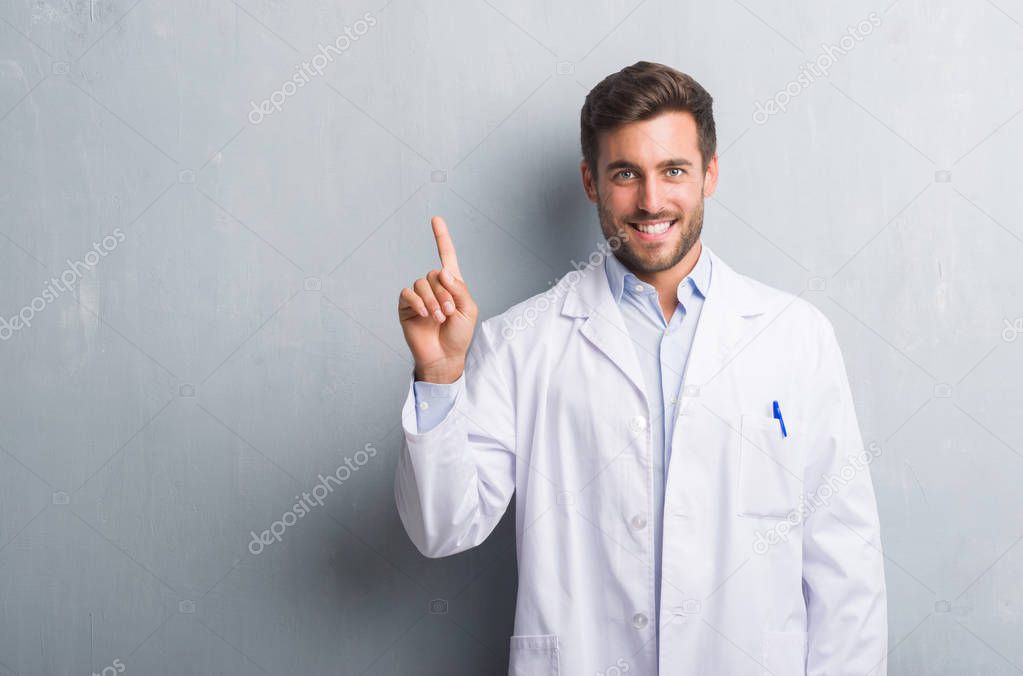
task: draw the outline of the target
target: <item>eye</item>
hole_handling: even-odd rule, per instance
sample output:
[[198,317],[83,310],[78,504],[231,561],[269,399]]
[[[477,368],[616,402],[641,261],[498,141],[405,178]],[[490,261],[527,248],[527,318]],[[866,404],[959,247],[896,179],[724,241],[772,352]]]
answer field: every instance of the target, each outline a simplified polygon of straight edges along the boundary
[[674,167],[667,170],[670,172],[680,172],[677,174],[671,174],[671,176],[676,177],[680,176],[685,174],[686,172],[683,168]]
[[623,177],[623,174],[630,174],[634,173],[630,170],[622,170],[618,172],[614,175],[615,179]]

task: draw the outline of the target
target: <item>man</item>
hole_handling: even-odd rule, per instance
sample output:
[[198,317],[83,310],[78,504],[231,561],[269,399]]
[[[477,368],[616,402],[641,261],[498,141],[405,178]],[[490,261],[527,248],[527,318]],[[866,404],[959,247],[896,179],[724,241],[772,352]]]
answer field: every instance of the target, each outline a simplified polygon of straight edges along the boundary
[[711,97],[693,78],[660,64],[639,62],[607,77],[588,94],[581,113],[582,181],[613,255],[596,255],[584,269],[569,272],[551,289],[483,322],[473,341],[477,310],[461,272],[447,226],[439,216],[432,223],[442,265],[400,292],[399,318],[416,367],[402,413],[405,438],[395,478],[396,505],[411,540],[428,557],[446,556],[477,546],[491,533],[515,492],[519,582],[510,674],[532,675],[596,673],[807,676],[886,674],[887,626],[883,563],[875,499],[867,465],[875,455],[863,447],[842,357],[830,321],[808,302],[737,273],[700,241],[705,200],[717,187],[718,163]]

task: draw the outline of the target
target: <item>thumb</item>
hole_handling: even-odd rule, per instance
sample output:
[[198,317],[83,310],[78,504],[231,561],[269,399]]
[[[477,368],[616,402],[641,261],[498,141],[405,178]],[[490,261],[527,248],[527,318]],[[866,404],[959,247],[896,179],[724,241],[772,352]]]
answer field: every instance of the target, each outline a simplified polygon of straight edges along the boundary
[[473,302],[472,298],[464,281],[457,278],[445,267],[440,270],[439,278],[442,284],[451,294],[457,308],[462,311],[468,314]]

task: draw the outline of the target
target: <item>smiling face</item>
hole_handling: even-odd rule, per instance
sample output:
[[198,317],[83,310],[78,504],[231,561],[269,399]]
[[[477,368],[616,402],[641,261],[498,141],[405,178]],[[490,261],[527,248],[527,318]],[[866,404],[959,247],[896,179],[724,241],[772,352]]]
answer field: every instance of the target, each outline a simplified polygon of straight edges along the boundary
[[609,240],[620,233],[623,242],[614,254],[636,275],[663,272],[679,264],[699,239],[703,222],[704,198],[713,195],[717,180],[717,158],[716,153],[703,172],[696,122],[691,113],[671,111],[646,120],[628,123],[600,134],[599,151],[595,177],[584,159],[581,163],[583,184],[589,199],[597,204],[602,233]]

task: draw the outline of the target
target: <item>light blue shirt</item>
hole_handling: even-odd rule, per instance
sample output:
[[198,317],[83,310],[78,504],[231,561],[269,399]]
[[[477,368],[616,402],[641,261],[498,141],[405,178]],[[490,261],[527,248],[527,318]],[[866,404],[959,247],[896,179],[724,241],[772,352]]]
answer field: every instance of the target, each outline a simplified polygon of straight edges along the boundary
[[[671,455],[672,435],[680,392],[697,324],[711,280],[711,260],[701,246],[701,253],[691,272],[677,287],[678,304],[669,321],[665,321],[655,287],[640,280],[613,255],[605,257],[605,269],[612,295],[618,304],[632,341],[647,385],[646,392],[650,409],[648,419],[652,421],[660,420],[661,424],[653,426],[653,460],[655,477],[653,510],[655,553],[655,596],[658,618],[661,581],[661,554],[665,481]],[[439,384],[415,381],[413,385],[416,404],[417,423],[420,433],[428,431],[445,418],[453,403],[458,384]]]
[[443,420],[453,405],[458,385],[457,381],[449,384],[443,383],[434,383],[416,380],[413,384],[418,432],[423,433],[429,431]]

